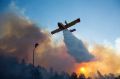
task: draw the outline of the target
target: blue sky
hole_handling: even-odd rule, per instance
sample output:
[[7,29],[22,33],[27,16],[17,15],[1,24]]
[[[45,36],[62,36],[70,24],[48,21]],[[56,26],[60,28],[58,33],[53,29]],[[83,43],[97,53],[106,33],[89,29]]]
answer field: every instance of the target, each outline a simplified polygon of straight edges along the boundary
[[[25,10],[25,15],[29,17],[32,20],[37,23],[40,27],[48,29],[49,32],[57,28],[57,22],[63,22],[66,20],[69,22],[76,19],[76,18],[80,18],[82,22],[70,28],[76,28],[77,30],[77,31],[73,33],[79,38],[85,39],[89,41],[93,41],[101,43],[105,40],[107,40],[111,42],[115,42],[113,41],[120,37],[120,0],[0,0],[0,12],[1,12],[8,7],[8,5],[12,2],[10,1],[14,1],[18,7]],[[60,39],[62,36],[62,32],[58,34],[53,35],[58,39]]]

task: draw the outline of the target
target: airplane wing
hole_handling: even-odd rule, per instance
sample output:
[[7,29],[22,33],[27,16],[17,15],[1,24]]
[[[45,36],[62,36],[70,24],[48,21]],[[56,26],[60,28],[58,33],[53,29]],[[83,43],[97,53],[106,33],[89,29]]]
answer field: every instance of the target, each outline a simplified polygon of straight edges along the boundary
[[80,18],[77,19],[65,25],[66,28],[68,28],[74,25],[79,22],[80,22]]
[[51,32],[51,34],[53,34],[59,32],[72,26],[79,22],[80,22],[80,18],[77,19],[69,23],[65,22],[67,24],[65,26],[61,23],[58,24],[59,28]]
[[50,33],[52,34],[62,31],[64,29],[59,29],[59,28],[55,30]]

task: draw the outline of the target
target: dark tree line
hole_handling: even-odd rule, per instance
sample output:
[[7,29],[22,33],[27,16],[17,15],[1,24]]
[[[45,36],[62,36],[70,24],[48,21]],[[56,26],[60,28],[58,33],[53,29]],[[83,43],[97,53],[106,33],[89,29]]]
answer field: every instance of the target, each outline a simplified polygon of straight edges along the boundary
[[[20,62],[17,61],[17,59],[10,57],[0,56],[0,79],[92,79],[91,77],[85,77],[85,75],[83,74],[77,75],[74,71],[70,76],[69,74],[65,72],[61,72],[61,73],[56,72],[51,68],[48,70],[47,70],[43,67],[39,66],[35,67],[31,64],[24,63],[26,62],[23,60]],[[115,77],[114,74],[102,75],[98,70],[97,74],[98,76],[94,78],[93,79],[120,79],[120,76]]]

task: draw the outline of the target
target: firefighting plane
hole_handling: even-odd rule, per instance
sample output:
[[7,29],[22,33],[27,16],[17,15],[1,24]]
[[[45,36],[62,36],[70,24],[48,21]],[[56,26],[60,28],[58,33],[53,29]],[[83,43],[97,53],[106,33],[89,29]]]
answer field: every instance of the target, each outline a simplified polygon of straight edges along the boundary
[[[58,21],[58,26],[59,28],[52,31],[51,34],[54,34],[64,30],[74,25],[75,25],[75,24],[80,22],[80,18],[77,19],[69,23],[68,24],[66,20],[65,22],[65,26],[63,23],[59,22]],[[73,32],[77,30],[75,29],[73,29],[68,31]]]

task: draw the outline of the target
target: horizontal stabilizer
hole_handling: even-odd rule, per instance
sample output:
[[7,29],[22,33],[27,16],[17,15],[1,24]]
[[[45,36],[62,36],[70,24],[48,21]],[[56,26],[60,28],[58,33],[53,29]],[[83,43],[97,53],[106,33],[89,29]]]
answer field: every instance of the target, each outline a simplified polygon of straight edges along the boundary
[[76,29],[71,29],[68,31],[72,32],[76,31]]

